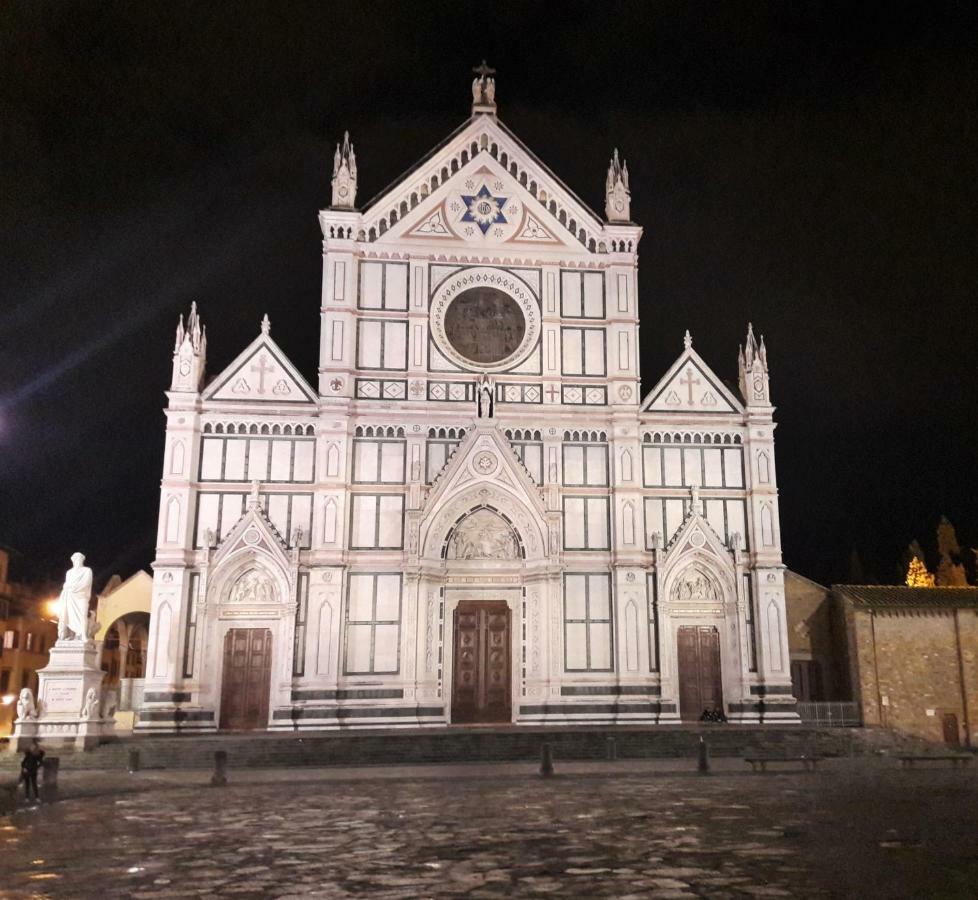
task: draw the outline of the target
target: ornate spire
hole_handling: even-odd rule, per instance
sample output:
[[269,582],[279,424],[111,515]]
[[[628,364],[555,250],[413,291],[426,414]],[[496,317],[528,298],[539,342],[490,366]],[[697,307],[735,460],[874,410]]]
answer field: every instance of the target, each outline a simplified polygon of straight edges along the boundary
[[745,343],[738,350],[739,385],[741,393],[748,406],[770,406],[767,355],[763,337],[758,341],[755,337],[751,323],[749,323]]
[[684,335],[684,347],[687,351],[692,348],[692,339],[690,331],[687,329]]
[[263,317],[261,324],[261,333],[264,335],[268,335],[270,331],[271,324],[267,313]]
[[332,189],[332,207],[337,208],[350,209],[354,208],[357,189],[357,171],[355,153],[349,138],[349,132],[344,132],[342,147],[338,144],[335,151],[333,173],[331,181]]
[[206,356],[206,331],[202,325],[195,301],[185,322],[182,313],[178,321],[173,357],[173,367],[171,383],[171,391],[197,391],[203,378]]
[[629,177],[626,163],[619,160],[619,152],[615,147],[609,166],[606,178],[606,217],[609,222],[630,222],[630,196]]
[[496,112],[495,93],[495,81],[492,76],[496,75],[496,70],[488,66],[484,59],[481,64],[472,70],[476,77],[472,83],[472,115],[485,114],[495,116]]
[[193,345],[196,350],[200,350],[202,334],[200,318],[198,314],[196,302],[194,300],[191,305],[191,310],[187,322],[187,333],[190,337]]

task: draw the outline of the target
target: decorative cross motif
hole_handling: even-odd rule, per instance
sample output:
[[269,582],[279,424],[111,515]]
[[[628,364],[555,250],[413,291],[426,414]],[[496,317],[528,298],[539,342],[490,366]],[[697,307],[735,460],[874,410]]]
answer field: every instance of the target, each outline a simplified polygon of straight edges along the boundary
[[556,398],[559,393],[558,389],[554,385],[550,385],[547,390],[546,393],[550,402],[556,402]]
[[693,385],[701,385],[701,380],[693,378],[693,370],[687,367],[685,379],[681,378],[679,384],[687,387],[688,391],[688,405],[692,406],[694,405],[693,394]]
[[265,375],[274,371],[274,367],[269,367],[264,353],[259,358],[258,364],[250,367],[252,372],[258,373],[259,379],[259,384],[258,393],[265,394],[264,384]]

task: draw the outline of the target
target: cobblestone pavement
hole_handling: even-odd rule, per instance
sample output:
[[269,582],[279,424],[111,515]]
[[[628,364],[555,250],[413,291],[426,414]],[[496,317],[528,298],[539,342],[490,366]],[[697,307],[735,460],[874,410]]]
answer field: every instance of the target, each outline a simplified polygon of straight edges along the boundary
[[542,780],[526,765],[335,771],[320,779],[315,771],[265,773],[232,770],[228,788],[208,788],[205,773],[170,773],[145,782],[138,792],[85,796],[20,811],[0,821],[0,895],[7,897],[173,897],[200,896],[371,898],[620,897],[905,897],[974,898],[978,893],[978,779],[970,770],[898,771],[890,761],[834,761],[815,774],[751,775],[730,764],[707,778],[643,764],[564,765],[553,779]]

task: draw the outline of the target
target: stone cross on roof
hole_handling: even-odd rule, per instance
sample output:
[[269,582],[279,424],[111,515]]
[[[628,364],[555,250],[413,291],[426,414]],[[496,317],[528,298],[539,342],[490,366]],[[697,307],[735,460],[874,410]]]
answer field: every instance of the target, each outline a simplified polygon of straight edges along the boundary
[[488,66],[484,58],[478,67],[474,67],[472,71],[482,79],[483,79],[487,76],[496,74],[496,70]]
[[484,61],[472,70],[476,77],[472,83],[472,95],[473,99],[472,114],[483,113],[494,115],[496,111],[495,96],[495,82],[493,76],[497,72]]

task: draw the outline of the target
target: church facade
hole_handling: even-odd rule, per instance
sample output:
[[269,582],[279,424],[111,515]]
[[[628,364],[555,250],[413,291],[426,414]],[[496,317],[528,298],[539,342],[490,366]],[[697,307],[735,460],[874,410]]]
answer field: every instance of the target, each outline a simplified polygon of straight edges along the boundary
[[494,78],[483,68],[474,79],[472,116],[397,183],[362,208],[356,205],[358,178],[354,149],[346,137],[334,156],[331,206],[320,213],[323,247],[319,380],[309,383],[273,339],[267,316],[253,342],[217,377],[205,378],[207,337],[196,309],[178,326],[168,407],[150,636],[140,730],[315,729],[491,723],[665,723],[698,719],[706,709],[743,722],[794,722],[782,572],[772,413],[765,348],[750,331],[739,355],[740,397],[727,388],[694,349],[688,332],[676,361],[645,396],[640,391],[637,260],[642,227],[630,221],[628,171],[615,152],[607,175],[605,216],[594,214],[497,118]]

